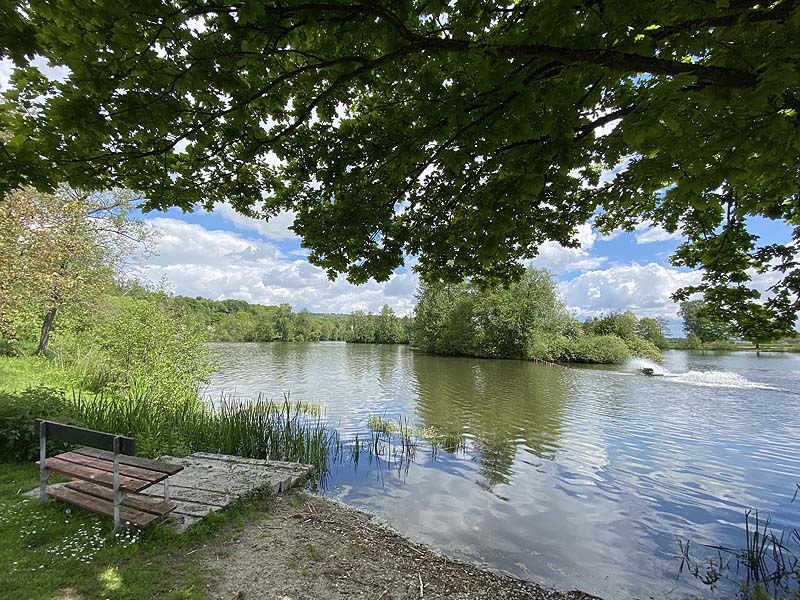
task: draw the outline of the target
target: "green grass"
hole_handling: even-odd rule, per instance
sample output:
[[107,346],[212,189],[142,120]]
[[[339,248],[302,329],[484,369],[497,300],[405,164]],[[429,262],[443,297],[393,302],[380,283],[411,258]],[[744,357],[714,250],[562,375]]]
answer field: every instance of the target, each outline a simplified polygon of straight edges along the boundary
[[1,462],[0,467],[0,598],[35,600],[49,600],[61,598],[132,600],[157,598],[166,600],[203,599],[212,575],[202,569],[197,560],[199,551],[225,529],[241,527],[254,514],[263,512],[269,503],[266,496],[257,497],[210,516],[183,535],[178,535],[162,525],[140,532],[135,529],[124,530],[118,537],[112,534],[110,520],[55,501],[41,507],[36,499],[23,498],[19,492],[37,487],[37,472],[32,464]]
[[[196,451],[216,452],[253,458],[297,461],[311,464],[322,470],[326,469],[329,453],[336,445],[336,433],[325,426],[317,406],[301,402],[276,402],[260,397],[244,401],[224,397],[211,404],[193,394],[169,394],[159,387],[137,383],[117,392],[93,393],[73,385],[76,379],[69,369],[59,368],[49,359],[34,357],[0,357],[0,391],[18,392],[39,385],[64,390],[65,406],[74,417],[74,422],[92,429],[135,437],[138,455],[149,457],[168,454],[181,456]],[[0,421],[0,432],[5,430]]]
[[19,391],[31,387],[42,385],[53,387],[69,387],[69,379],[66,373],[58,368],[47,358],[33,356],[15,357],[0,356],[0,391]]
[[[268,503],[265,496],[245,500],[219,513],[213,513],[181,536],[160,525],[141,532],[132,528],[115,537],[111,531],[111,520],[54,501],[42,507],[36,499],[24,498],[21,493],[38,486],[37,472],[32,462],[21,463],[0,458],[0,599],[52,600],[135,599],[202,600],[212,576],[198,565],[200,550],[227,529],[239,527],[255,512],[262,512]],[[133,435],[137,442],[137,454],[156,455],[167,449],[179,455],[199,450],[301,461],[323,464],[329,447],[335,444],[335,434],[325,429],[315,409],[295,403],[273,403],[260,399],[252,404],[222,402],[212,409],[195,397],[182,401],[144,392],[123,397],[73,391],[74,376],[47,359],[31,357],[12,358],[0,357],[0,388],[11,400],[28,397],[17,392],[41,385],[66,390],[66,403],[76,409],[81,423],[95,429]],[[14,404],[6,423],[11,428],[14,423]],[[33,419],[22,410],[24,424]]]

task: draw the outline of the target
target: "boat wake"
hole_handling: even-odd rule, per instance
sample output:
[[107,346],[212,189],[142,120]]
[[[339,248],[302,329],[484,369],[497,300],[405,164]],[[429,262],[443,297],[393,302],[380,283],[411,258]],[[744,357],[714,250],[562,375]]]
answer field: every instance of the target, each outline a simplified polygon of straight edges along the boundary
[[674,373],[669,371],[659,364],[644,358],[636,358],[628,361],[624,366],[625,372],[655,376],[659,376],[674,382],[698,386],[724,388],[747,389],[780,390],[778,388],[759,382],[754,382],[735,372],[713,370],[705,371],[689,370],[688,372]]

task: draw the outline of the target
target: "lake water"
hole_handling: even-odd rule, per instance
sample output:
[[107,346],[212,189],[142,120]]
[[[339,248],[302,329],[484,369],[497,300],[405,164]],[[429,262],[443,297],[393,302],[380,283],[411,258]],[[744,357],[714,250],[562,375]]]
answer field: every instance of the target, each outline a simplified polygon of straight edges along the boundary
[[[456,453],[417,451],[412,465],[390,460],[336,460],[318,492],[367,511],[410,537],[452,556],[563,589],[579,589],[608,599],[714,594],[685,575],[678,577],[678,539],[691,539],[698,559],[707,554],[700,544],[743,545],[744,511],[751,506],[771,515],[776,530],[800,526],[800,501],[791,503],[800,475],[800,356],[789,354],[692,354],[674,351],[665,353],[661,378],[635,374],[635,365],[600,369],[563,369],[516,361],[432,356],[405,347],[323,343],[213,344],[225,363],[206,391],[216,397],[223,391],[249,396],[264,393],[275,400],[290,392],[292,399],[319,403],[345,442],[365,435],[368,417],[407,418],[414,424],[465,437],[466,447]],[[725,596],[731,592],[723,586],[715,594]]]

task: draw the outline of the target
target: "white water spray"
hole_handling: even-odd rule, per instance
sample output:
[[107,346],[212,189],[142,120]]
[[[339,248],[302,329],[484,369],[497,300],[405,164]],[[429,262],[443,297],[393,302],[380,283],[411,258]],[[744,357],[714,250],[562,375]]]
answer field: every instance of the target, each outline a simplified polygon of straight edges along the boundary
[[644,358],[639,357],[630,359],[623,365],[623,369],[627,372],[634,373],[641,373],[643,369],[652,369],[652,373],[655,375],[665,375],[669,372],[661,365],[651,360]]
[[691,370],[687,372],[679,373],[670,372],[661,365],[648,359],[642,358],[634,358],[627,361],[622,367],[627,373],[643,373],[645,369],[652,369],[651,375],[662,376],[671,381],[692,385],[707,387],[774,390],[779,389],[762,383],[750,381],[745,377],[735,372],[713,370],[703,371]]

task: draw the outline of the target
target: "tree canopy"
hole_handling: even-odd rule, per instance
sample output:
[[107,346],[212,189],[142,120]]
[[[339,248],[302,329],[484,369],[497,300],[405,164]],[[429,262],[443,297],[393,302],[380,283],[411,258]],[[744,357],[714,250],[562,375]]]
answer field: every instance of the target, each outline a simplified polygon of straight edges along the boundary
[[[732,320],[748,314],[760,294],[749,284],[754,270],[776,270],[779,280],[765,309],[784,329],[793,327],[799,305],[800,276],[795,245],[759,241],[749,227],[754,216],[784,221],[800,240],[800,44],[800,4],[792,0],[679,0],[643,3],[617,0],[491,2],[395,0],[377,3],[337,0],[309,3],[302,0],[153,0],[133,3],[116,0],[14,0],[4,3],[1,55],[13,58],[18,67],[0,112],[0,192],[26,182],[43,188],[63,179],[87,189],[120,184],[145,192],[149,208],[210,206],[225,200],[244,215],[270,217],[285,209],[296,212],[294,228],[311,250],[310,259],[333,275],[345,272],[352,281],[385,280],[407,255],[419,255],[418,269],[427,280],[508,280],[522,275],[521,260],[532,257],[546,239],[574,247],[576,226],[591,220],[605,231],[633,227],[645,219],[688,238],[672,258],[676,265],[705,269],[702,284],[678,293],[679,300],[698,290]],[[37,54],[66,69],[63,81],[48,79],[31,62]]]
[[413,342],[423,351],[444,354],[591,363],[621,363],[634,356],[661,360],[660,352],[654,344],[638,336],[636,332],[638,321],[633,313],[613,313],[602,318],[581,324],[569,315],[558,293],[551,272],[529,267],[521,279],[510,286],[478,287],[467,282],[456,284],[421,284],[415,311]]
[[95,195],[61,187],[57,195],[36,192],[30,186],[0,196],[0,338],[12,342],[20,339],[29,322],[39,320],[41,327],[39,352],[46,351],[50,332],[58,310],[66,305],[92,303],[115,281],[131,276],[129,262],[141,252],[147,253],[156,234],[142,222],[131,217],[133,207],[131,193],[122,189]]

